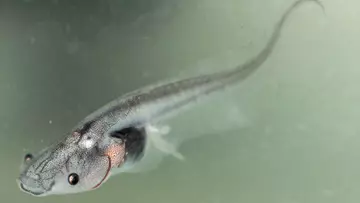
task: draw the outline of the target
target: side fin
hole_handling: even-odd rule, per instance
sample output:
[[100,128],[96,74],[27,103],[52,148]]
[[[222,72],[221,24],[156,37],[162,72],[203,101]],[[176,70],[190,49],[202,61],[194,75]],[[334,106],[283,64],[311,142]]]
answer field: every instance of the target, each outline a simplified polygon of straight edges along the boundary
[[169,154],[175,157],[180,160],[185,160],[184,156],[180,153],[177,151],[176,146],[169,142],[164,139],[164,135],[165,137],[170,131],[170,127],[168,126],[161,126],[161,127],[149,124],[148,123],[145,127],[150,144],[151,144],[156,148],[161,151],[167,154]]
[[[132,162],[127,162],[121,167],[113,170],[113,175],[124,172],[131,173],[142,173],[150,171],[155,169],[159,166],[162,161],[166,156],[171,155],[175,157],[180,160],[184,160],[185,159],[183,155],[177,151],[177,145],[173,144],[166,140],[164,136],[170,132],[170,127],[166,126],[159,127],[154,125],[147,124],[138,129],[143,129],[142,133],[143,132],[145,136],[145,139],[143,155],[138,161]],[[122,133],[114,134],[112,136],[119,139],[122,139],[124,133],[127,133],[123,131]]]

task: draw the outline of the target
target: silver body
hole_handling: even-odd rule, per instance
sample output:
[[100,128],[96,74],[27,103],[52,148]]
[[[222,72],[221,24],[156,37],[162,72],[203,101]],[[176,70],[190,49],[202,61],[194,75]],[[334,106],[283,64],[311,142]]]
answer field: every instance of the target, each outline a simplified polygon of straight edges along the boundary
[[[120,169],[112,166],[109,157],[103,155],[102,153],[107,151],[108,147],[112,144],[118,146],[124,141],[115,137],[111,136],[112,133],[122,129],[132,127],[140,129],[142,128],[149,129],[148,126],[160,119],[176,115],[177,112],[194,103],[205,96],[222,89],[237,82],[241,82],[256,71],[266,60],[272,52],[276,43],[280,36],[281,29],[284,23],[291,11],[303,2],[312,1],[322,6],[317,0],[298,0],[284,13],[279,22],[275,25],[274,30],[268,42],[265,47],[258,55],[248,62],[233,69],[207,75],[199,76],[173,82],[146,87],[127,94],[113,101],[91,114],[78,124],[65,139],[54,145],[46,149],[38,155],[25,166],[18,180],[21,189],[26,192],[38,196],[44,196],[52,194],[64,194],[82,192],[97,188],[93,185],[99,186],[109,177],[108,173]],[[152,139],[156,146],[165,152],[174,153],[173,149],[158,136],[152,135],[147,131],[147,142]],[[79,184],[74,186],[67,184],[67,177],[71,172],[76,172],[80,177]]]

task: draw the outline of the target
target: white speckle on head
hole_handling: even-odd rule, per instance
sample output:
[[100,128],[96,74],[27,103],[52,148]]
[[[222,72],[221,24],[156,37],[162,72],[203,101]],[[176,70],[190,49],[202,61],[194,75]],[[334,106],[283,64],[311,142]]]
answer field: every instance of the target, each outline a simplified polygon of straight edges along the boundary
[[79,143],[79,144],[82,148],[86,148],[87,149],[92,148],[95,143],[93,139],[86,139],[86,138]]
[[85,147],[88,148],[92,147],[93,143],[94,143],[93,140],[86,140],[84,143]]

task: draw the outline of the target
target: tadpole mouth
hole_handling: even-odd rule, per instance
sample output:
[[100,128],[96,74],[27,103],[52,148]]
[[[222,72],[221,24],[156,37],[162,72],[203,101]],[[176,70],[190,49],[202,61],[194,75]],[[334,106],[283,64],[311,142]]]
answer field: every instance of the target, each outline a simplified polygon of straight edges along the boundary
[[41,196],[46,192],[42,191],[35,191],[27,187],[22,183],[18,180],[18,182],[17,180],[20,189],[26,193],[27,193],[34,196]]

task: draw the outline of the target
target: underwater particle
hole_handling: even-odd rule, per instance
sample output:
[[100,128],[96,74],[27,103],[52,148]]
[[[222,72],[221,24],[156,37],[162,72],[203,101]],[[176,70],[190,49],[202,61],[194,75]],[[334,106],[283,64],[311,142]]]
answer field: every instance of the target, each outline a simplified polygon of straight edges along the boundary
[[52,124],[52,120],[49,120],[49,124]]
[[35,44],[36,40],[36,38],[35,37],[31,37],[30,40],[30,44]]
[[80,46],[79,48],[80,45],[78,41],[74,41],[72,42],[68,42],[67,45],[67,52],[70,54],[76,54],[79,50]]
[[70,24],[66,24],[65,29],[66,34],[70,34],[71,32],[71,28]]
[[334,191],[329,189],[326,189],[322,190],[322,195],[326,197],[330,197],[334,196]]

